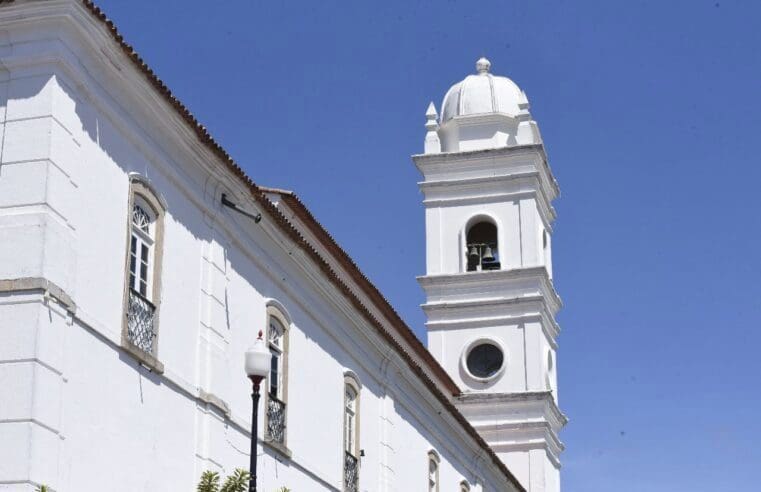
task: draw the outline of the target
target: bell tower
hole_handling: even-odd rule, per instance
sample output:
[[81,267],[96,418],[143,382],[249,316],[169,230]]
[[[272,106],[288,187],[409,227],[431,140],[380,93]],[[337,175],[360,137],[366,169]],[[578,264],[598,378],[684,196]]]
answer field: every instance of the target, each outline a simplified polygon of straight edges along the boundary
[[440,118],[433,103],[428,106],[424,153],[412,157],[423,178],[419,185],[424,197],[426,232],[426,275],[418,278],[427,298],[423,308],[427,318],[428,348],[463,391],[456,404],[529,492],[559,492],[559,456],[563,448],[557,434],[567,421],[558,406],[556,353],[559,328],[554,318],[561,304],[552,282],[551,240],[555,211],[551,203],[560,193],[548,163],[537,123],[532,119],[526,94],[510,79],[490,74],[490,62],[483,57],[476,63],[476,72],[455,85],[445,94]]

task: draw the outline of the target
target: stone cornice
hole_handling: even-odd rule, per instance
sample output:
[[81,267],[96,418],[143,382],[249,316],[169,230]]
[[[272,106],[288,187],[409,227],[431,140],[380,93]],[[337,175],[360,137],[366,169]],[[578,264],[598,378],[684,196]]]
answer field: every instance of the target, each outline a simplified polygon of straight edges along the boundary
[[494,149],[484,149],[467,151],[449,152],[444,152],[433,154],[415,154],[412,157],[416,164],[419,163],[422,165],[429,162],[443,162],[453,160],[469,159],[475,157],[492,157],[496,155],[513,154],[531,151],[540,152],[544,157],[546,155],[542,144],[530,144],[528,145],[523,145],[507,146]]
[[553,348],[557,349],[557,338],[560,332],[560,328],[541,296],[533,296],[524,298],[500,299],[487,299],[475,301],[449,302],[421,305],[427,317],[426,326],[429,331],[450,330],[500,326],[533,322],[539,322],[546,337]]
[[418,184],[425,197],[423,203],[427,208],[436,207],[462,205],[515,200],[526,198],[535,198],[544,225],[551,232],[553,223],[557,215],[549,197],[543,191],[541,184],[541,174],[537,171],[522,171],[511,174],[469,177],[431,181],[423,181]]
[[560,411],[551,392],[547,391],[534,391],[514,393],[469,393],[460,395],[456,401],[457,406],[497,452],[506,452],[522,449],[545,449],[552,460],[559,466],[559,456],[565,447],[558,437],[559,432],[568,421],[567,417]]
[[[435,176],[441,175],[445,169],[447,175],[461,171],[471,172],[475,168],[487,169],[496,167],[504,171],[516,168],[516,164],[511,162],[521,158],[526,158],[539,161],[532,165],[540,175],[541,187],[549,203],[560,195],[560,189],[549,166],[543,144],[507,146],[494,149],[490,149],[432,154],[418,154],[412,156],[413,161],[420,172],[425,177],[425,181],[436,181]],[[525,166],[527,162],[517,161]]]
[[69,312],[75,315],[77,307],[74,301],[70,295],[62,288],[55,283],[45,278],[37,277],[22,277],[24,278],[6,279],[0,279],[0,293],[37,292],[41,292],[46,299],[52,298]]
[[464,393],[457,397],[458,404],[475,405],[481,404],[485,405],[509,403],[522,402],[543,402],[547,405],[557,426],[561,427],[567,424],[568,420],[567,418],[558,407],[551,391],[527,391],[529,392],[505,393]]
[[433,307],[443,303],[449,303],[473,301],[485,301],[513,299],[518,300],[528,298],[541,297],[546,302],[550,312],[554,316],[562,305],[562,301],[555,290],[546,268],[542,266],[501,270],[431,275],[418,277],[418,282],[426,293],[428,301],[425,305]]

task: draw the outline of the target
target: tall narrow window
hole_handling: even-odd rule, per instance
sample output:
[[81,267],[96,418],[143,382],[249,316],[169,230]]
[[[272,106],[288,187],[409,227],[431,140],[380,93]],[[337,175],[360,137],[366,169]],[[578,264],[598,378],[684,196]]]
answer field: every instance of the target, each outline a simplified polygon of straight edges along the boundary
[[356,406],[357,394],[355,389],[351,385],[346,385],[345,404],[345,423],[346,427],[345,432],[345,451],[355,456],[356,430]]
[[132,216],[130,250],[130,260],[129,287],[146,299],[151,296],[152,284],[152,275],[151,268],[153,264],[155,237],[155,214],[147,203],[140,196],[136,196],[132,208]]
[[358,484],[359,474],[359,458],[360,454],[359,449],[359,386],[353,377],[345,377],[344,392],[344,491],[349,492],[355,492],[359,490]]
[[497,235],[497,228],[495,224],[487,220],[483,220],[470,225],[467,230],[466,239],[467,271],[499,270],[501,268],[499,257]]
[[125,297],[125,324],[123,332],[123,344],[134,354],[154,368],[160,366],[156,360],[158,327],[157,318],[158,307],[160,300],[161,244],[163,236],[163,224],[164,206],[151,187],[138,178],[132,178],[130,182],[128,253],[127,258],[127,277]]
[[269,441],[285,446],[286,438],[286,393],[287,371],[287,333],[285,316],[279,311],[271,307],[268,310],[268,332],[267,336],[269,349],[272,354],[270,372],[268,379],[266,425],[266,437]]
[[438,456],[435,451],[430,451],[428,454],[428,492],[439,492],[439,465],[440,461]]

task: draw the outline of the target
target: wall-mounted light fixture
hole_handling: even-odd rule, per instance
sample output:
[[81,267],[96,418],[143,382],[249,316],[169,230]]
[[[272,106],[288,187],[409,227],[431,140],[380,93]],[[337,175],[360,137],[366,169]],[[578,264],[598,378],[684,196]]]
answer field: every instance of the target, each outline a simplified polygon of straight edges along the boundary
[[223,193],[221,196],[221,203],[225,206],[234,210],[237,212],[254,220],[255,223],[259,223],[261,221],[262,217],[261,213],[254,214],[246,211],[240,208],[233,202],[228,199],[226,194]]

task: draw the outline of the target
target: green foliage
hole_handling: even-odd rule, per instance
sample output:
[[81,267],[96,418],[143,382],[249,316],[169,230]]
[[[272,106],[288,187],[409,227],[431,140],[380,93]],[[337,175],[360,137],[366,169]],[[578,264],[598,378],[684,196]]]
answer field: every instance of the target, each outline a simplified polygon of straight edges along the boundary
[[246,492],[249,480],[249,473],[245,470],[239,468],[234,470],[233,474],[227,477],[220,488],[220,477],[219,473],[210,471],[205,471],[202,475],[197,487],[197,492]]
[[280,488],[275,492],[291,492],[291,489],[288,488],[284,486]]
[[219,487],[220,477],[218,473],[210,471],[205,471],[202,475],[197,487],[197,492],[219,492]]
[[232,475],[228,476],[219,492],[246,492],[249,480],[249,472],[239,468],[234,471]]
[[50,492],[50,489],[45,485],[39,485],[35,490],[35,492]]

